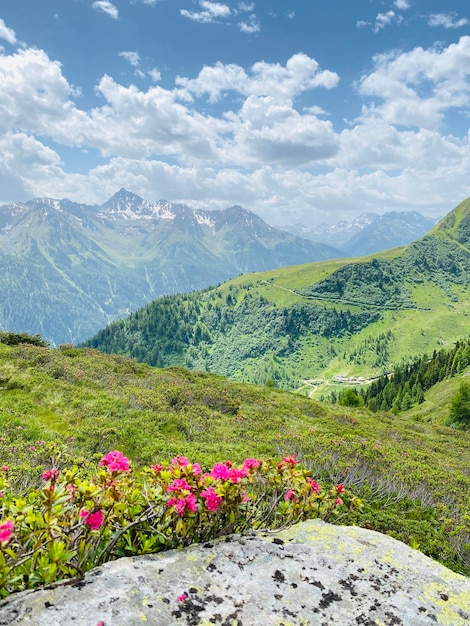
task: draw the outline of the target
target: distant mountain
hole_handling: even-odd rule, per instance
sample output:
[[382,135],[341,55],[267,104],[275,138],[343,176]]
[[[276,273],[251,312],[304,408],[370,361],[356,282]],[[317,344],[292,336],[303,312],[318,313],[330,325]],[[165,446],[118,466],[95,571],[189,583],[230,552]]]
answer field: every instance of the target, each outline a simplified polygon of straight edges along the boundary
[[102,206],[79,204],[66,199],[37,198],[28,202],[0,206],[0,329],[41,334],[45,338],[56,343],[82,341],[114,319],[125,315],[160,295],[201,289],[242,273],[272,269],[282,266],[321,260],[341,256],[340,250],[303,239],[270,226],[252,212],[237,206],[218,211],[205,211],[163,201],[150,202],[122,188]]
[[352,257],[363,256],[389,249],[406,245],[426,234],[435,224],[435,220],[426,217],[414,211],[406,212],[389,212],[382,215],[371,213],[363,213],[351,222],[343,221],[330,225],[322,224],[316,227],[308,227],[301,225],[283,227],[289,232],[316,242],[321,242],[337,247],[345,254]]
[[409,212],[389,212],[379,216],[354,235],[347,243],[340,247],[348,256],[366,256],[384,250],[404,246],[426,234],[435,224],[435,220],[426,217],[415,211]]
[[470,198],[458,206],[425,236],[406,246],[378,253],[372,257],[329,260],[299,267],[286,267],[262,274],[240,276],[214,289],[156,300],[125,319],[113,322],[85,344],[106,352],[124,354],[157,366],[179,365],[214,372],[235,380],[263,384],[269,381],[279,387],[301,390],[317,397],[330,394],[346,383],[361,384],[400,363],[468,336],[470,332],[468,297],[470,286]]

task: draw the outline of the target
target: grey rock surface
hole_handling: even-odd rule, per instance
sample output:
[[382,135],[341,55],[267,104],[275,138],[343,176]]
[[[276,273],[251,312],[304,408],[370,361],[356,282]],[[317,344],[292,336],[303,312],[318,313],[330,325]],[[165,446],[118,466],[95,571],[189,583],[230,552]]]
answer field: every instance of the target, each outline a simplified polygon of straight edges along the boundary
[[93,570],[81,581],[44,589],[14,594],[0,604],[0,625],[83,626],[127,626],[141,625],[170,626],[174,625],[275,626],[341,625],[426,626],[433,624],[455,626],[470,624],[470,579],[458,575],[402,543],[381,534],[355,527],[340,527],[313,520],[279,532],[242,537],[238,536],[149,556],[120,559]]

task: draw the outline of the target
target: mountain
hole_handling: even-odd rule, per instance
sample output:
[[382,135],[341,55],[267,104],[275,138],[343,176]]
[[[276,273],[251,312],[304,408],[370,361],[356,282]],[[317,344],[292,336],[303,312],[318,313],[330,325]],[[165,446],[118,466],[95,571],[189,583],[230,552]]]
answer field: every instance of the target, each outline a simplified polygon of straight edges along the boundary
[[470,332],[470,317],[468,307],[470,280],[470,199],[461,203],[425,236],[404,247],[356,259],[339,259],[238,277],[218,287],[201,292],[158,299],[126,318],[113,323],[85,343],[104,352],[117,352],[157,366],[178,365],[215,372],[232,379],[299,390],[314,397],[330,394],[346,382],[361,384],[415,355],[432,352],[437,348],[467,336]]
[[340,248],[349,256],[364,256],[388,249],[406,245],[424,235],[435,225],[435,221],[414,211],[408,212],[389,212],[379,216],[357,233]]
[[196,210],[184,205],[164,201],[150,202],[122,189],[101,206],[78,204],[66,199],[37,198],[25,203],[0,206],[0,260],[3,270],[0,276],[0,328],[21,332],[38,333],[56,344],[83,340],[114,319],[125,315],[160,295],[200,289],[243,273],[337,257],[342,253],[331,247],[309,241],[271,227],[252,212],[237,206],[217,211]]
[[414,211],[406,212],[388,212],[382,215],[371,213],[363,213],[351,222],[342,221],[331,225],[323,224],[312,228],[301,225],[283,227],[290,232],[313,241],[326,243],[338,247],[345,255],[353,257],[362,256],[397,247],[406,245],[427,233],[435,224],[435,220],[426,217]]

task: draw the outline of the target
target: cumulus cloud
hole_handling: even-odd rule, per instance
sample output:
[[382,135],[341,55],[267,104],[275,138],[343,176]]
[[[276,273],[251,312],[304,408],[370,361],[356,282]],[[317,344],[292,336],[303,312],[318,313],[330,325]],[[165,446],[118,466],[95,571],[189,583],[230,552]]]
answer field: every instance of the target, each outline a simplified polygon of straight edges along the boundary
[[0,39],[5,39],[8,43],[12,44],[16,44],[16,36],[14,31],[5,24],[4,20],[0,18]]
[[364,76],[358,84],[359,93],[370,98],[379,98],[364,108],[363,116],[378,116],[392,124],[412,127],[429,128],[437,128],[444,122],[446,111],[464,109],[470,105],[470,37],[464,35],[458,42],[443,49],[436,48],[424,49],[419,47],[404,53],[394,52],[374,57],[375,69],[369,74]]
[[280,97],[292,98],[301,93],[317,87],[323,87],[329,89],[335,88],[339,81],[339,77],[336,73],[329,70],[320,70],[319,65],[316,60],[302,53],[292,55],[285,66],[275,63],[258,62],[253,65],[248,73],[240,66],[233,64],[226,65],[221,63],[211,66],[204,67],[195,79],[190,79],[178,77],[176,82],[187,95],[200,97],[207,95],[210,101],[217,101],[225,91],[234,91],[245,96],[256,95],[260,96],[269,95],[276,95]]
[[108,0],[98,0],[92,3],[92,7],[96,10],[101,11],[105,13],[114,19],[118,19],[119,13],[117,7]]
[[211,23],[230,16],[231,14],[231,10],[228,5],[215,2],[211,2],[208,0],[200,0],[199,4],[202,10],[193,12],[183,9],[179,11],[181,15],[194,21],[201,23]]
[[428,24],[431,27],[443,27],[447,29],[455,29],[460,28],[469,24],[470,22],[467,18],[460,18],[454,13],[445,14],[441,13],[434,13],[429,15]]
[[[102,105],[81,111],[77,90],[67,81],[60,64],[38,49],[22,49],[0,58],[0,177],[1,201],[24,199],[37,195],[69,196],[80,201],[101,202],[123,185],[150,199],[165,198],[207,208],[220,208],[237,202],[254,210],[270,222],[307,221],[314,210],[318,220],[334,209],[336,219],[360,210],[436,207],[437,215],[470,194],[470,136],[454,137],[445,134],[447,113],[457,111],[466,114],[470,105],[470,37],[463,37],[452,45],[390,53],[375,57],[372,69],[357,82],[357,94],[363,101],[363,113],[344,130],[335,129],[326,111],[315,101],[316,87],[334,88],[340,79],[336,73],[321,69],[315,59],[298,53],[282,64],[261,61],[249,67],[219,63],[202,69],[194,78],[180,77],[173,88],[124,86],[109,76],[102,76],[96,87]],[[103,163],[84,173],[69,171],[60,158],[61,146],[100,152]],[[140,59],[123,51],[126,61],[138,63]],[[155,81],[161,77],[155,68]]]

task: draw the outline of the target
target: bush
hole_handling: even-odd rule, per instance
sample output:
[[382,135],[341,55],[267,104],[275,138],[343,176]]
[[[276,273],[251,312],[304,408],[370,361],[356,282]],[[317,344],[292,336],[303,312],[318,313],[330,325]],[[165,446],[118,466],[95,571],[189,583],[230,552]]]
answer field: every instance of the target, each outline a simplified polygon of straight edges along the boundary
[[96,469],[75,466],[60,470],[53,468],[42,473],[42,486],[19,495],[9,490],[11,469],[5,465],[0,468],[0,598],[12,592],[82,575],[96,565],[123,556],[145,554],[182,546],[249,529],[275,528],[318,516],[326,521],[362,505],[341,483],[325,489],[302,469],[294,456],[283,457],[282,461],[247,459],[239,467],[227,461],[215,464],[209,472],[203,472],[198,463],[190,463],[186,457],[177,456],[167,465],[156,464],[139,472],[131,467],[127,458],[118,450],[103,456]]

